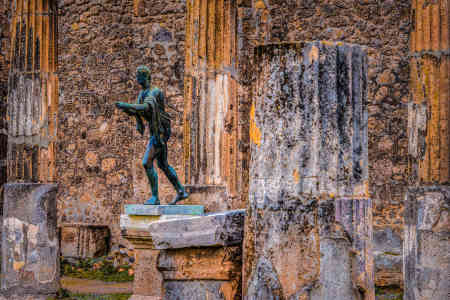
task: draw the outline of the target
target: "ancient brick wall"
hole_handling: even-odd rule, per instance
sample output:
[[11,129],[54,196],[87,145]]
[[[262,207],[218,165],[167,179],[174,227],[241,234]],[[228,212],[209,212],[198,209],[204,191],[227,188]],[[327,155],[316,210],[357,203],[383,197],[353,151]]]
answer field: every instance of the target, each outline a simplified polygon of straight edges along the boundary
[[[250,0],[240,2],[239,15],[240,27],[240,80],[249,86],[253,80],[251,60],[253,46],[259,43],[301,40],[324,40],[343,41],[368,46],[369,62],[369,89],[368,94],[369,108],[369,177],[370,194],[374,204],[374,242],[376,277],[376,286],[402,286],[401,261],[403,196],[407,185],[407,104],[409,97],[408,79],[409,75],[408,40],[410,25],[410,15],[411,1],[338,0],[290,0],[278,1]],[[249,110],[251,98],[245,91],[240,99],[240,111]],[[249,121],[241,121],[242,124],[249,124]]]
[[[148,136],[148,131],[143,138],[135,131],[135,122],[114,108],[115,101],[135,102],[139,91],[135,78],[136,67],[142,64],[150,66],[153,74],[153,84],[162,88],[166,94],[168,103],[180,112],[167,109],[176,120],[172,124],[172,137],[169,141],[169,163],[175,167],[183,183],[182,160],[182,130],[184,50],[185,3],[179,0],[163,1],[116,0],[100,1],[80,1],[66,0],[60,2],[59,33],[59,66],[60,88],[57,170],[61,188],[59,196],[59,222],[84,222],[109,225],[112,231],[112,243],[119,242],[119,216],[125,203],[143,203],[150,195],[147,180],[141,164]],[[165,204],[175,193],[164,175],[159,173],[161,201]]]

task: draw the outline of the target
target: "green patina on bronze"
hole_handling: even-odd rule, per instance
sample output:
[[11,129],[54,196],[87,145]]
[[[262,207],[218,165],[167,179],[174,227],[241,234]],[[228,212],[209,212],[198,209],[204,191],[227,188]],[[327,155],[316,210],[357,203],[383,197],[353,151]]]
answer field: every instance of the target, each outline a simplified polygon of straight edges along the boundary
[[154,160],[157,160],[158,167],[162,170],[176,190],[177,194],[174,200],[168,204],[173,205],[182,200],[187,198],[188,194],[182,184],[181,184],[175,171],[168,163],[167,158],[167,143],[171,134],[171,118],[165,111],[165,98],[163,93],[159,88],[151,86],[151,76],[150,69],[145,66],[138,66],[136,73],[136,80],[142,88],[137,99],[137,103],[133,104],[122,102],[116,102],[116,107],[120,109],[129,115],[135,117],[136,121],[136,129],[142,136],[145,131],[144,121],[147,121],[150,134],[150,138],[143,160],[143,164],[148,178],[152,193],[151,198],[146,201],[145,204],[152,205],[160,205],[158,193],[158,178],[157,173],[153,165]]

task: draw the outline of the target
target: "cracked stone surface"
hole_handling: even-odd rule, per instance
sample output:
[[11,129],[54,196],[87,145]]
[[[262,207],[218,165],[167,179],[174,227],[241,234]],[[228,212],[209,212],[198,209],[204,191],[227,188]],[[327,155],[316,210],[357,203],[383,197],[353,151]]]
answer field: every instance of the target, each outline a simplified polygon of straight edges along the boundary
[[13,295],[50,295],[56,293],[59,288],[59,245],[57,232],[56,211],[56,201],[57,185],[51,184],[41,184],[15,183],[5,185],[4,198],[4,213],[2,243],[2,268],[1,291],[4,296],[13,297]]

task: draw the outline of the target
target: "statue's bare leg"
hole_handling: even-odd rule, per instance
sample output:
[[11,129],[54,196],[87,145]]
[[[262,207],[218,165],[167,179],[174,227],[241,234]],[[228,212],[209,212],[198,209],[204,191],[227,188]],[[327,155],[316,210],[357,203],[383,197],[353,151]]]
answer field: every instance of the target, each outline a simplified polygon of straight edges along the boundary
[[143,161],[143,165],[147,175],[149,182],[152,194],[151,198],[150,198],[144,203],[147,205],[160,205],[160,201],[158,195],[158,176],[156,170],[153,166],[153,161],[158,155],[161,149],[156,146],[156,139],[153,137],[151,137],[146,150]]
[[175,189],[177,194],[173,201],[170,202],[169,205],[173,205],[182,200],[188,198],[189,194],[185,190],[184,186],[180,182],[176,173],[172,166],[169,165],[167,159],[167,144],[163,143],[161,146],[161,151],[158,152],[157,158],[158,166],[164,173]]

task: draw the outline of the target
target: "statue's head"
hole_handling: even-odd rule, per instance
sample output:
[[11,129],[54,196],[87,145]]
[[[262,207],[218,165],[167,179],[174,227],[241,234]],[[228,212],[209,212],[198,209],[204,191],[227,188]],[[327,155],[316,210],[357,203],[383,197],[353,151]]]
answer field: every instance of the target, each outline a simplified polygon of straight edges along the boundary
[[148,67],[144,66],[139,66],[136,71],[136,78],[138,83],[144,88],[146,88],[150,87],[151,79],[150,69]]

